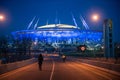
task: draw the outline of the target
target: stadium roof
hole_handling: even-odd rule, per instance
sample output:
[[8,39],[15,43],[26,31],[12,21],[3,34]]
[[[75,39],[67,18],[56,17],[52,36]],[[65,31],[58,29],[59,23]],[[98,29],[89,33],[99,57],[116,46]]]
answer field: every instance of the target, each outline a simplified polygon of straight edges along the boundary
[[37,26],[38,29],[43,28],[78,28],[78,27],[70,25],[64,24],[48,24],[50,25],[46,25],[38,27]]

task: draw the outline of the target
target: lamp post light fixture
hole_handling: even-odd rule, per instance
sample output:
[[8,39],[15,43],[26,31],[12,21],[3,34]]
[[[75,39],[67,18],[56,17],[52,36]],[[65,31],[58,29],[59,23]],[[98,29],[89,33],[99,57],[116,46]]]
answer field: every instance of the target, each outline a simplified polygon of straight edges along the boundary
[[93,14],[92,16],[92,20],[96,22],[97,21],[99,20],[99,15],[97,14]]
[[1,14],[0,15],[0,21],[4,21],[5,20],[5,16]]

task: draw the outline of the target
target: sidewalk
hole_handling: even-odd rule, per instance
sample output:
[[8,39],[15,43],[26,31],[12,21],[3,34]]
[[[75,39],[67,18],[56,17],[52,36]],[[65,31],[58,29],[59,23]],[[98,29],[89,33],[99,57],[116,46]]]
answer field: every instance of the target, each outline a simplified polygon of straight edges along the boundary
[[[83,62],[84,63],[85,63],[96,66],[107,69],[115,71],[120,73],[120,62],[119,62],[116,63],[115,59],[110,58],[112,59],[99,58],[79,58],[79,61]],[[120,59],[118,60],[119,61],[120,61]]]
[[117,59],[119,60],[115,60],[114,58],[107,58],[109,59],[103,58],[83,58],[85,59],[97,61],[107,63],[116,64],[120,64],[120,58]]

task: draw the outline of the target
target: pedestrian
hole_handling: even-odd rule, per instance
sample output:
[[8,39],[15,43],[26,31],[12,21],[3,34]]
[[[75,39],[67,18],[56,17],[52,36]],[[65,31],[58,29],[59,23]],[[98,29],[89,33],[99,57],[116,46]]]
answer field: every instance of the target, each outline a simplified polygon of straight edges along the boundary
[[66,56],[64,55],[62,55],[63,62],[65,62],[66,58]]
[[40,72],[42,69],[43,57],[41,53],[38,57],[38,63]]

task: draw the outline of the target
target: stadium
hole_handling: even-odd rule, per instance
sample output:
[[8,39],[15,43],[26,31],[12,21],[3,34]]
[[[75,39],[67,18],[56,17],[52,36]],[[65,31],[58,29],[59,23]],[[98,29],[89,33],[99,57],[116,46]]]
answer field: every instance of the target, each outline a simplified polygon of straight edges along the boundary
[[76,26],[65,24],[48,24],[41,26],[37,26],[38,22],[38,20],[36,23],[34,27],[34,29],[29,29],[31,25],[32,24],[34,19],[30,22],[30,23],[27,29],[25,30],[23,30],[12,32],[13,38],[14,36],[14,39],[22,40],[24,38],[31,38],[33,43],[36,45],[36,44],[40,44],[46,46],[44,45],[48,44],[54,47],[55,48],[59,48],[64,46],[62,45],[72,45],[76,46],[81,45],[87,45],[88,49],[92,49],[94,47],[101,47],[102,43],[102,32],[100,31],[94,31],[87,28],[88,27],[87,25],[86,30],[83,30]]

